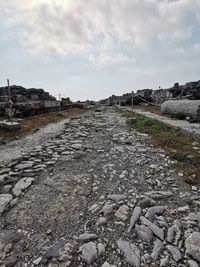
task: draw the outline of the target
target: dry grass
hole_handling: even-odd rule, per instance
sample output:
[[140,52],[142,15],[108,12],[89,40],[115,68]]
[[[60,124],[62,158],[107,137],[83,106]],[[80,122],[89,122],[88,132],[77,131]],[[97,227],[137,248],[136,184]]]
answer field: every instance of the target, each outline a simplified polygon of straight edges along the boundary
[[21,128],[19,131],[15,132],[9,132],[6,130],[2,128],[0,128],[0,138],[3,142],[4,143],[20,138],[22,136],[31,132],[37,131],[39,127],[46,125],[50,123],[56,122],[60,120],[79,113],[83,112],[83,109],[75,108],[63,111],[63,112],[61,116],[58,112],[51,112],[34,116],[26,118],[25,117],[21,123]]
[[[134,113],[135,121],[130,127],[140,132],[148,134],[151,138],[150,140],[153,145],[160,148],[164,149],[166,153],[171,159],[176,161],[176,165],[177,169],[185,174],[185,181],[191,184],[200,185],[200,138],[195,138],[189,134],[185,133],[180,130],[173,127],[167,125],[157,120],[146,117],[146,116]],[[126,111],[122,111],[123,116],[130,117],[132,112]]]

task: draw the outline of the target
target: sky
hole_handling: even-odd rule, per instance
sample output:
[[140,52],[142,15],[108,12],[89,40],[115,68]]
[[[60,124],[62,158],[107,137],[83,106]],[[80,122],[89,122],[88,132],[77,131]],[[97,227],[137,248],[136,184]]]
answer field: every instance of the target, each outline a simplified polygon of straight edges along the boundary
[[62,96],[69,97],[73,100],[100,99],[106,98],[113,94],[117,95],[146,88],[156,89],[172,87],[175,82],[182,84],[191,81],[200,80],[200,0],[0,0],[0,86],[6,86],[6,79],[10,78],[10,83],[30,88],[42,88],[56,96],[60,93]]

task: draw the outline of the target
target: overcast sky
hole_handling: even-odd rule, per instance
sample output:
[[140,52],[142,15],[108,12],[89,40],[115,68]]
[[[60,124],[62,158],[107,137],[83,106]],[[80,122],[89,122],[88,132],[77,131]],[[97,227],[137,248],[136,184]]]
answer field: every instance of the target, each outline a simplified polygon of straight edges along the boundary
[[11,83],[28,87],[43,88],[54,95],[60,93],[73,99],[101,99],[112,94],[118,95],[135,90],[145,88],[171,87],[175,82],[184,83],[189,81],[200,80],[200,0],[0,0],[0,86],[4,86],[8,77]]

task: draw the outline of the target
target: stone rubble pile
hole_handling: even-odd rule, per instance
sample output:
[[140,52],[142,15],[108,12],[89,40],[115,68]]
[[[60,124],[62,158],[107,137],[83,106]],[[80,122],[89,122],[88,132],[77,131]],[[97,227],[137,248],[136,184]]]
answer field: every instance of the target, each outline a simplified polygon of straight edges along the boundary
[[[134,132],[130,132],[123,117],[109,109],[103,109],[96,112],[91,112],[72,119],[67,122],[64,130],[55,138],[47,141],[44,145],[34,147],[30,153],[25,155],[20,159],[7,165],[0,166],[0,217],[1,221],[0,236],[0,265],[5,266],[89,266],[112,267],[128,266],[195,267],[200,265],[200,190],[184,183],[173,167],[174,163],[165,155],[164,151],[156,149],[144,143],[147,136]],[[18,224],[11,224],[14,215],[14,222],[19,222],[18,213],[22,212],[28,204],[28,194],[32,202],[40,198],[41,191],[37,195],[37,190],[45,186],[58,192],[54,201],[53,190],[48,198],[52,207],[60,197],[58,216],[55,209],[52,214],[45,208],[48,203],[40,202],[40,207],[30,216],[36,216],[37,220],[44,220],[38,215],[42,209],[44,218],[48,217],[47,223],[42,223],[42,230],[30,230],[33,228],[20,229]],[[72,225],[65,223],[82,204],[75,201],[80,197],[85,205]],[[53,233],[62,228],[64,224],[72,234],[70,236]],[[72,189],[64,191],[69,176]],[[55,228],[52,222],[55,218],[59,223]],[[64,203],[70,198],[69,206]],[[77,173],[81,165],[82,172]]]

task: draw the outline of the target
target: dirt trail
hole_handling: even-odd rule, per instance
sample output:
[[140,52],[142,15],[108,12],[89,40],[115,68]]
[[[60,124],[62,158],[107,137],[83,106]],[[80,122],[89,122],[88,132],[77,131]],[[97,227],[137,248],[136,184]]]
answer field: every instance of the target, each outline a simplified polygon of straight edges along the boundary
[[128,266],[138,267],[143,266],[175,266],[179,267],[196,266],[200,263],[200,193],[197,188],[184,184],[174,168],[173,163],[166,157],[164,153],[145,144],[145,136],[135,132],[130,132],[123,118],[111,108],[103,108],[98,112],[89,112],[69,121],[57,136],[53,135],[43,143],[43,138],[32,145],[37,144],[16,162],[9,162],[0,169],[0,266],[62,266],[101,266],[105,267]]

